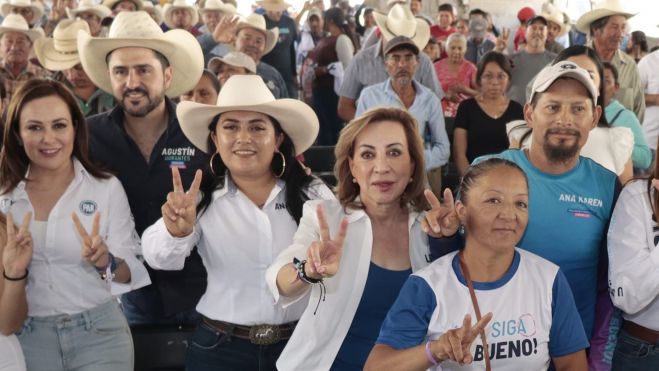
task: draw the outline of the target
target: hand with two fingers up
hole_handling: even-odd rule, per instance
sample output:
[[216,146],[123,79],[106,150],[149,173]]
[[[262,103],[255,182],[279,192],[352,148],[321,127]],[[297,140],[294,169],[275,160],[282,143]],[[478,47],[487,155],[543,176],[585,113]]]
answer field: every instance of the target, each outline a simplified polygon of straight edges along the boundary
[[484,336],[484,330],[492,318],[492,313],[487,313],[473,326],[471,326],[471,314],[466,314],[464,318],[462,327],[450,330],[445,333],[437,340],[430,342],[430,349],[433,355],[438,362],[449,360],[459,363],[461,365],[473,363],[473,357],[470,350],[473,343],[479,335]]
[[319,226],[320,240],[312,242],[307,251],[307,264],[305,264],[305,273],[308,277],[316,279],[327,278],[334,276],[338,271],[343,249],[344,241],[347,233],[348,221],[345,217],[340,221],[339,229],[334,238],[331,237],[324,209],[322,205],[318,205],[316,211]]
[[106,268],[110,262],[109,250],[103,239],[99,234],[100,230],[100,212],[97,211],[94,216],[93,220],[91,233],[88,233],[76,213],[72,213],[72,219],[75,227],[82,242],[82,250],[81,254],[84,259],[98,270],[101,270]]
[[424,232],[434,238],[441,238],[453,236],[458,230],[460,223],[455,207],[454,199],[450,188],[444,189],[444,199],[441,203],[431,190],[425,189],[424,194],[432,209],[425,213],[425,217],[421,221],[421,225]]
[[32,258],[33,248],[31,235],[29,231],[29,224],[33,214],[29,211],[23,218],[21,225],[17,232],[14,224],[12,215],[8,213],[6,217],[6,236],[7,240],[3,249],[2,262],[5,276],[11,279],[24,278],[27,273],[27,269],[30,264]]
[[170,234],[175,237],[184,237],[191,234],[196,223],[197,213],[196,209],[198,196],[202,178],[202,174],[201,170],[197,170],[193,181],[188,191],[184,192],[183,186],[178,168],[172,166],[173,191],[168,193],[165,204],[162,206],[161,211],[165,225]]

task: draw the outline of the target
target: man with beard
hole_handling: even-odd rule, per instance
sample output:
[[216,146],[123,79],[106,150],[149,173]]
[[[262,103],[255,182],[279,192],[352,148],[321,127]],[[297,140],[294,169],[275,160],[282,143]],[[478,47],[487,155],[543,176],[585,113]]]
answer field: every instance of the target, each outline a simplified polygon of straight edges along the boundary
[[[499,157],[513,161],[525,171],[528,179],[529,194],[528,225],[524,235],[518,246],[549,260],[558,265],[564,273],[571,287],[588,338],[594,335],[595,313],[596,302],[609,299],[606,284],[606,236],[609,220],[621,186],[615,174],[590,159],[580,156],[579,152],[586,142],[591,129],[596,126],[601,114],[601,107],[596,105],[598,90],[587,71],[568,61],[563,61],[540,71],[533,84],[531,96],[524,108],[525,119],[532,130],[532,144],[528,150],[508,150],[498,155],[477,158],[475,163],[490,157]],[[454,210],[449,206],[434,211],[441,216],[427,231],[434,237],[441,237],[430,242],[434,255],[441,255],[460,246]],[[502,212],[501,218],[507,218],[509,214]]]
[[526,42],[522,50],[514,54],[510,57],[512,66],[511,73],[512,71],[511,85],[508,93],[508,97],[523,105],[526,101],[525,93],[527,85],[543,67],[550,63],[556,57],[555,53],[550,52],[545,49],[545,45],[547,36],[547,20],[541,16],[535,16],[527,22],[525,38]]
[[[208,158],[190,143],[182,132],[176,116],[176,106],[168,96],[177,96],[192,89],[200,79],[203,68],[203,58],[199,45],[189,31],[175,30],[164,33],[146,12],[119,12],[112,24],[108,38],[94,38],[83,32],[78,32],[78,48],[82,65],[91,80],[102,89],[112,93],[118,105],[113,110],[89,118],[90,150],[93,159],[115,173],[124,186],[135,221],[136,230],[139,234],[161,217],[161,207],[171,189],[171,167],[178,167],[185,188],[191,184],[196,170],[205,167]],[[206,272],[195,249],[181,271],[159,271],[148,268],[152,285],[122,296],[122,306],[129,324],[171,324],[194,323],[200,319],[194,309],[206,286]]]
[[450,146],[445,127],[444,119],[440,100],[431,90],[415,81],[414,78],[418,64],[419,49],[412,40],[404,36],[397,36],[390,40],[384,47],[384,57],[385,65],[389,78],[383,82],[365,88],[359,97],[355,116],[359,116],[366,111],[378,107],[397,107],[408,111],[417,121],[419,132],[423,138],[428,131],[430,140],[425,150],[425,165],[427,171],[438,168],[447,163],[450,153]]
[[201,35],[201,32],[195,27],[199,20],[199,13],[197,7],[189,4],[184,0],[175,0],[171,3],[165,4],[163,11],[163,20],[167,29],[182,29],[188,31],[196,37]]

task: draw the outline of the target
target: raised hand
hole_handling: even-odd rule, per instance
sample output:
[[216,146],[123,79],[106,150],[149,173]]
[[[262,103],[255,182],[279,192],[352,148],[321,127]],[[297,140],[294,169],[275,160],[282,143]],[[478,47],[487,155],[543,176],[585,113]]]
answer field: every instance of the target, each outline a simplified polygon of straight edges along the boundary
[[462,327],[450,330],[441,336],[438,340],[431,342],[431,349],[438,361],[453,360],[461,365],[469,364],[473,361],[473,357],[470,351],[471,345],[480,333],[482,332],[493,317],[492,313],[487,313],[475,326],[471,327],[471,316],[467,313],[464,318]]
[[17,234],[12,215],[8,213],[6,217],[6,222],[7,226],[6,230],[7,240],[3,250],[2,261],[5,274],[12,278],[23,277],[31,261],[33,249],[31,235],[28,228],[32,215],[29,211],[24,217]]
[[307,276],[318,279],[319,278],[331,277],[337,273],[339,268],[339,264],[342,254],[344,241],[346,236],[348,223],[347,218],[342,219],[337,233],[333,239],[330,237],[329,228],[325,215],[324,210],[320,204],[316,210],[320,231],[320,241],[314,241],[307,250],[307,262],[305,269]]
[[99,234],[100,228],[100,213],[97,211],[94,216],[92,224],[92,229],[91,234],[87,232],[76,213],[72,213],[72,219],[75,227],[82,241],[82,247],[81,256],[88,262],[98,269],[104,269],[109,264],[109,251],[107,246]]
[[506,48],[507,47],[510,33],[510,29],[503,27],[500,35],[496,40],[495,46],[495,50],[498,52],[503,52]]
[[212,33],[213,40],[217,43],[232,44],[235,40],[236,31],[239,20],[239,18],[237,17],[226,16],[221,18]]
[[425,213],[425,218],[421,220],[422,228],[425,233],[435,238],[449,237],[455,234],[459,228],[460,222],[456,212],[452,192],[447,187],[444,191],[444,201],[440,202],[431,190],[425,189],[424,194],[432,209]]
[[202,178],[202,174],[201,170],[197,170],[193,181],[188,192],[184,191],[179,171],[177,167],[172,167],[173,192],[168,193],[166,201],[161,209],[164,221],[168,231],[172,236],[179,237],[183,237],[192,233],[196,220],[196,214],[197,198]]

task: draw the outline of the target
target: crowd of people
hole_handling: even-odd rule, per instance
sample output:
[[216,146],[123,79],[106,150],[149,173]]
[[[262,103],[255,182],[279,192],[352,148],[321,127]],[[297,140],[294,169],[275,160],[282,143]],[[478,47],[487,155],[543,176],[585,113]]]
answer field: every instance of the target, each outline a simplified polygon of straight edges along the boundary
[[[659,167],[655,158],[659,132],[659,57],[642,32],[628,30],[627,21],[632,15],[619,0],[602,0],[572,22],[556,4],[514,9],[519,26],[503,29],[487,11],[435,0],[367,0],[355,7],[345,0],[307,0],[299,10],[282,0],[256,0],[250,14],[240,14],[233,0],[151,2],[139,0],[4,0],[0,5],[0,106],[3,130],[0,174],[0,371],[134,370],[137,355],[130,330],[142,326],[194,326],[187,342],[184,370],[536,370],[655,370],[659,368]],[[305,159],[313,146],[333,147],[335,187],[324,183]],[[461,179],[456,187],[447,179],[451,172]]]

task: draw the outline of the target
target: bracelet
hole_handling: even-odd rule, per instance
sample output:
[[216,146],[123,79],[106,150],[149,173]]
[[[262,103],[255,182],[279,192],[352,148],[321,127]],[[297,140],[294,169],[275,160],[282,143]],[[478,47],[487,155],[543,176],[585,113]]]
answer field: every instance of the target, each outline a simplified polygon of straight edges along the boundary
[[323,278],[317,279],[307,276],[304,268],[307,261],[308,260],[300,260],[296,258],[293,259],[293,264],[297,272],[297,278],[304,282],[308,284],[312,284],[321,283],[323,282]]
[[438,365],[440,362],[436,359],[434,355],[430,349],[431,340],[428,340],[426,343],[425,347],[425,351],[427,359],[434,365]]
[[28,277],[29,271],[26,267],[25,273],[23,276],[16,278],[14,278],[7,276],[6,271],[3,270],[3,278],[9,281],[13,281],[13,282],[25,280]]
[[117,269],[117,265],[116,260],[113,254],[108,253],[108,263],[105,268],[101,268],[95,267],[100,276],[101,280],[108,282],[112,281],[115,277],[114,273]]

